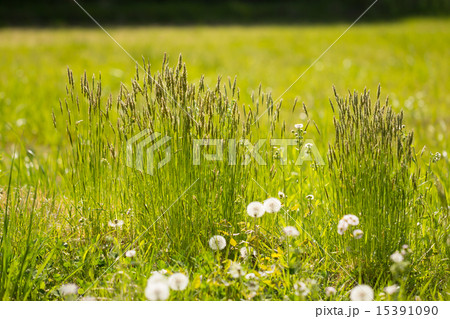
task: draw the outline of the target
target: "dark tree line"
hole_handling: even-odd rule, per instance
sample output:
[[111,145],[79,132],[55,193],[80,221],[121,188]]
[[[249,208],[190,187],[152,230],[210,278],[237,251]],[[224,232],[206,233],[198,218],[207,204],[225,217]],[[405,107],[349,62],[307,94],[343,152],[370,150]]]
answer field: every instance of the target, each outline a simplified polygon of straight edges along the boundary
[[[301,23],[347,21],[352,21],[368,7],[374,0],[279,0],[272,1],[266,0],[225,0],[219,1],[203,0],[76,0],[100,21],[106,24],[189,24],[204,23],[215,24],[238,23]],[[0,4],[0,25],[88,25],[92,23],[72,0],[12,0],[8,1],[2,0]],[[448,16],[450,12],[450,0],[379,0],[365,16],[365,20],[388,20],[408,16]]]

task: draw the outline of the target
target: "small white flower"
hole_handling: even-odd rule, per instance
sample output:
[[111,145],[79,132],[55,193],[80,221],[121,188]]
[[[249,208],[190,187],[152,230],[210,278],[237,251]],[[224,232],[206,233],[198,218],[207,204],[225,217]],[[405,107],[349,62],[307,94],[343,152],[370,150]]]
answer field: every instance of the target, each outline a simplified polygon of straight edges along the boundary
[[224,237],[219,235],[216,235],[211,238],[210,237],[209,244],[210,248],[215,251],[224,249],[226,246],[226,241]]
[[349,225],[356,226],[359,224],[359,218],[357,216],[349,214],[350,215],[345,215],[342,219],[346,221]]
[[363,237],[363,233],[364,234],[362,230],[358,229],[357,229],[353,231],[353,235],[355,239],[359,239]]
[[305,143],[304,148],[305,146],[306,150],[310,150],[313,146],[313,144],[311,143]]
[[251,202],[247,207],[247,212],[249,216],[253,217],[258,218],[263,216],[265,212],[265,208],[263,204],[255,201],[256,202]]
[[398,263],[402,262],[404,260],[404,256],[399,252],[397,251],[393,253],[390,257],[393,262]]
[[345,220],[341,219],[338,224],[337,229],[337,231],[339,235],[343,235],[348,228],[349,225],[348,224]]
[[291,237],[296,237],[300,234],[298,230],[293,226],[288,226],[284,228],[283,227],[283,232],[284,232],[286,236]]
[[358,285],[351,290],[350,295],[350,299],[353,301],[372,301],[374,297],[374,293],[372,288],[370,286],[366,285]]
[[306,196],[306,199],[310,200],[314,200],[314,195],[310,194]]
[[333,287],[326,287],[325,290],[326,297],[327,295],[328,297],[336,294],[336,289]]
[[286,195],[281,191],[279,191],[278,194],[279,198],[282,199],[286,197]]
[[295,129],[302,129],[303,128],[303,124],[296,124],[294,125]]
[[156,282],[149,282],[145,290],[145,295],[147,299],[154,301],[158,301],[167,300],[169,296],[170,292],[167,282],[163,282],[160,281]]
[[309,288],[308,288],[304,282],[300,281],[298,281],[298,282],[294,284],[294,288],[295,292],[296,295],[306,297],[310,292]]
[[135,256],[136,255],[136,251],[134,250],[128,250],[127,252],[126,250],[125,256],[129,258],[131,258]]
[[388,286],[384,288],[384,290],[387,294],[391,295],[394,294],[399,291],[400,287],[397,285],[390,285],[392,286]]
[[264,201],[264,208],[267,213],[274,213],[280,211],[280,210],[282,206],[281,202],[278,199],[274,198],[269,198]]
[[241,264],[237,262],[232,262],[230,267],[228,271],[229,274],[234,278],[238,278],[244,275],[245,275],[245,271],[242,268]]
[[181,273],[175,273],[169,277],[168,281],[169,287],[173,290],[180,291],[184,290],[187,286],[189,282],[189,278],[185,275]]
[[77,294],[78,292],[79,287],[75,284],[71,283],[62,285],[59,291],[62,296],[73,295]]
[[121,228],[124,223],[124,221],[122,220],[114,219],[113,221],[109,221],[108,224],[110,227],[115,228]]
[[249,256],[250,255],[256,256],[257,254],[255,250],[251,247],[243,247],[238,251],[240,251],[240,255],[243,259],[247,259]]

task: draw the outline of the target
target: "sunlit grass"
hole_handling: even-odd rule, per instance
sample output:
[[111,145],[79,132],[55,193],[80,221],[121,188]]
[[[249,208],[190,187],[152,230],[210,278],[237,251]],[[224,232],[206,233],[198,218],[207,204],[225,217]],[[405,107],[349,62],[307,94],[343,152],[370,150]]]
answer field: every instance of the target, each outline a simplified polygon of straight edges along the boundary
[[[94,29],[50,30],[5,29],[0,31],[0,128],[0,195],[1,239],[0,298],[6,300],[72,299],[86,297],[133,300],[166,299],[163,285],[152,287],[147,281],[154,272],[187,274],[189,282],[185,289],[182,274],[171,278],[170,300],[265,300],[349,300],[350,290],[358,284],[368,284],[375,290],[375,299],[448,299],[449,246],[448,221],[449,161],[446,153],[449,119],[448,20],[414,20],[395,23],[357,26],[349,32],[284,95],[282,104],[270,104],[346,29],[345,25],[305,27],[259,27],[117,28],[110,31],[139,62],[141,56],[150,59],[152,80],[141,69],[137,79],[135,63],[102,32]],[[311,137],[328,165],[294,165],[292,160],[285,166],[280,161],[283,151],[266,145],[260,152],[267,165],[243,165],[245,148],[238,148],[237,163],[201,161],[201,165],[192,165],[193,138],[248,139],[252,142],[273,138],[294,138],[300,150]],[[152,176],[126,166],[125,142],[146,127],[171,137],[172,160]],[[263,202],[271,197],[281,198],[282,208],[272,198],[271,213],[249,215],[247,208],[251,202]],[[341,236],[338,232],[338,223],[347,214],[360,218]],[[340,97],[347,97],[346,89],[358,89],[361,93],[351,104],[333,96],[333,83]],[[227,244],[221,249],[213,250],[212,236],[222,236]],[[374,111],[375,103],[383,108],[387,94],[391,108]],[[176,62],[181,51],[188,68]],[[299,152],[293,146],[288,152],[291,160]],[[365,87],[372,90],[370,106],[368,94],[362,94]],[[165,51],[170,63],[160,64]],[[175,102],[159,86],[170,90]],[[380,101],[375,90],[381,82]],[[216,87],[218,74],[224,76]],[[254,122],[270,106],[270,111]],[[163,148],[156,156],[164,157]]]

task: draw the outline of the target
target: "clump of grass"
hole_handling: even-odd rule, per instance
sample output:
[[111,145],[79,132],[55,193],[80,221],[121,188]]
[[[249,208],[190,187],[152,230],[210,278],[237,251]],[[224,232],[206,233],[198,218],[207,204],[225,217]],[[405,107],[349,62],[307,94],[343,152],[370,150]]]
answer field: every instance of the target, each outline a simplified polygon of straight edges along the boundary
[[[59,114],[54,115],[56,127],[66,131],[70,144],[69,153],[65,158],[69,173],[66,177],[75,201],[82,203],[77,213],[91,222],[92,228],[87,231],[94,235],[105,227],[104,220],[122,219],[132,224],[125,236],[135,238],[141,234],[150,242],[156,242],[174,252],[184,251],[186,261],[214,235],[226,225],[228,233],[238,232],[237,225],[246,217],[236,213],[248,202],[257,187],[248,182],[255,173],[257,163],[253,161],[244,166],[247,149],[238,142],[246,138],[253,143],[260,136],[269,139],[277,126],[280,104],[274,106],[270,94],[261,93],[261,89],[253,96],[253,105],[239,106],[239,91],[235,80],[224,84],[220,76],[214,87],[208,88],[201,77],[198,84],[188,83],[187,70],[180,56],[177,64],[172,68],[165,56],[161,70],[152,74],[149,64],[145,64],[143,74],[138,68],[129,88],[122,83],[116,102],[110,97],[105,101],[102,97],[101,81],[87,78],[86,74],[81,78],[80,89],[75,84],[73,73],[69,71],[68,97],[62,104]],[[155,170],[153,175],[146,174],[145,169],[149,163],[147,158],[143,164],[143,171],[127,167],[127,157],[126,141],[145,129],[149,130],[148,135],[156,132],[169,137],[170,141],[155,153],[156,162],[166,158],[165,150],[168,145],[171,149],[171,160],[163,167]],[[202,146],[199,165],[193,164],[193,140],[216,139],[218,144],[223,144],[223,161],[205,161],[204,153],[215,154],[217,146]],[[260,108],[267,109],[269,130],[261,132],[253,126]],[[234,161],[229,160],[232,144],[231,140],[235,141],[236,156]],[[270,166],[273,162],[269,149],[263,157]],[[194,238],[185,235],[190,233]],[[170,213],[165,213],[170,207]]]
[[335,92],[336,104],[330,103],[337,116],[334,120],[335,132],[335,142],[329,146],[328,163],[333,192],[332,204],[338,217],[347,214],[354,214],[359,217],[364,235],[357,245],[349,247],[344,234],[341,244],[342,250],[349,250],[358,257],[358,266],[366,280],[376,280],[374,274],[388,270],[390,254],[403,245],[418,241],[422,230],[416,225],[424,214],[424,199],[426,192],[417,185],[426,181],[427,176],[422,176],[414,150],[413,139],[413,132],[406,132],[402,112],[396,114],[388,104],[388,99],[383,103],[380,99],[380,86],[375,101],[371,101],[369,92],[365,90],[362,94],[350,93],[344,100]]

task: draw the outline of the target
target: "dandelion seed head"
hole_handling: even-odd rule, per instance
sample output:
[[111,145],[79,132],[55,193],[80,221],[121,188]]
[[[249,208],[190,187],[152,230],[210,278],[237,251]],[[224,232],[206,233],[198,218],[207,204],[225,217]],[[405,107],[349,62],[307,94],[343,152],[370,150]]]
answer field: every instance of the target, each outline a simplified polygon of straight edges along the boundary
[[186,289],[187,286],[189,282],[189,279],[185,274],[181,273],[175,273],[169,277],[168,282],[170,289],[178,291],[182,291],[182,290]]
[[212,250],[216,250],[215,251],[224,249],[226,246],[226,241],[224,237],[219,235],[214,235],[216,236],[211,237],[209,241],[209,245]]
[[288,237],[296,237],[300,234],[298,230],[293,226],[288,226],[284,228],[283,229],[284,234]]
[[158,271],[154,271],[150,277],[147,282],[147,284],[159,282],[163,282],[166,283],[167,281],[167,280],[166,276],[165,276],[159,272]]
[[309,288],[307,286],[304,282],[300,281],[299,281],[295,283],[294,286],[295,293],[296,295],[306,297],[310,292]]
[[359,218],[357,216],[350,214],[346,215],[343,216],[345,217],[341,218],[349,224],[349,225],[356,226],[359,224]]
[[256,292],[259,288],[259,286],[258,282],[254,280],[251,280],[246,283],[247,288],[252,292]]
[[127,252],[126,250],[125,256],[129,258],[131,258],[135,256],[136,255],[136,251],[134,250],[128,250]]
[[246,274],[242,267],[240,263],[236,262],[232,262],[228,271],[229,274],[234,278],[238,278]]
[[170,294],[170,290],[168,285],[167,282],[158,281],[156,282],[148,282],[147,286],[145,290],[145,295],[148,300],[155,301],[161,301],[166,300],[168,299]]
[[251,255],[256,256],[257,254],[255,250],[251,247],[241,247],[239,251],[240,252],[240,256],[245,260]]
[[113,228],[121,228],[123,226],[124,222],[123,220],[115,219],[113,220],[108,222],[108,225]]
[[249,273],[245,275],[245,279],[249,280],[251,279],[255,279],[257,278],[255,274],[253,273]]
[[372,288],[370,286],[366,285],[358,285],[351,290],[350,295],[350,299],[353,301],[372,301],[374,297],[374,293]]
[[326,297],[327,295],[328,297],[336,294],[336,289],[333,287],[326,287],[325,290]]
[[265,207],[262,203],[258,202],[254,201],[256,202],[251,202],[247,207],[247,214],[252,217],[258,218],[263,216],[265,212]]
[[337,231],[339,235],[343,235],[348,228],[349,224],[344,220],[341,219],[338,224],[337,229]]
[[314,200],[314,195],[310,194],[306,196],[306,199],[310,200]]
[[400,263],[404,260],[404,256],[398,251],[395,252],[390,256],[391,260],[395,263]]
[[278,194],[279,198],[282,199],[286,197],[286,195],[281,191],[279,191]]
[[353,235],[355,239],[360,239],[362,238],[364,233],[363,232],[362,230],[358,229],[357,229],[353,231]]
[[62,296],[74,295],[78,293],[78,291],[79,287],[76,284],[72,283],[68,283],[70,284],[66,284],[62,285],[59,291]]
[[96,301],[99,300],[95,297],[91,296],[83,296],[85,297],[81,298],[81,301]]
[[282,206],[281,201],[275,198],[269,198],[264,201],[264,208],[267,213],[274,213],[279,212]]
[[400,287],[397,285],[390,285],[392,286],[388,286],[384,288],[384,292],[388,294],[388,295],[392,295],[399,291]]

